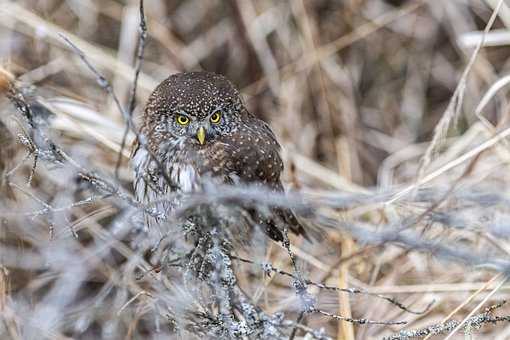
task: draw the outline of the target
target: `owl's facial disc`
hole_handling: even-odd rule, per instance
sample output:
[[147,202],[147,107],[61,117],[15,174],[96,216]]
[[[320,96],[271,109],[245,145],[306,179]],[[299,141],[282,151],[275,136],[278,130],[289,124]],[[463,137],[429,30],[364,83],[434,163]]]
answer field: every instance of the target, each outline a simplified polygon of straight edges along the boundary
[[173,142],[177,142],[196,147],[205,147],[219,139],[225,137],[236,130],[242,118],[243,107],[240,95],[233,85],[224,77],[213,73],[201,72],[187,72],[172,75],[160,84],[151,95],[146,106],[144,132],[155,139],[161,138],[164,133],[173,138]]

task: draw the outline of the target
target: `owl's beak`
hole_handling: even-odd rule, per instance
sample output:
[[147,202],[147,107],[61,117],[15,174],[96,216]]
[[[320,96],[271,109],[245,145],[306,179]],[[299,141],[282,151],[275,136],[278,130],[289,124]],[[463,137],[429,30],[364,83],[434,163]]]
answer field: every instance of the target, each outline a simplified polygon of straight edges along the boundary
[[202,146],[205,142],[206,136],[206,131],[204,127],[199,127],[196,135],[199,142]]

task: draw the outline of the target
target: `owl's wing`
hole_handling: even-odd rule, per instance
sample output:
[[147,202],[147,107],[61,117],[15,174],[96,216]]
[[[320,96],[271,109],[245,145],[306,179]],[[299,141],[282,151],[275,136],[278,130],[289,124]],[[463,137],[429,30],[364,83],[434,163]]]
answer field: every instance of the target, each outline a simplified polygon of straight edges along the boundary
[[[231,157],[233,158],[231,171],[235,173],[242,182],[249,184],[261,184],[276,192],[284,192],[280,177],[283,170],[283,162],[280,155],[280,146],[277,141],[275,136],[268,125],[262,121],[252,116],[248,119],[248,123],[240,128],[229,139],[228,143],[230,150]],[[277,241],[283,241],[283,230],[284,226],[296,234],[307,237],[305,230],[299,222],[291,209],[279,207],[273,207],[271,210],[271,216],[265,216],[254,209],[250,209],[250,213],[255,221],[263,227],[268,235],[273,239]]]

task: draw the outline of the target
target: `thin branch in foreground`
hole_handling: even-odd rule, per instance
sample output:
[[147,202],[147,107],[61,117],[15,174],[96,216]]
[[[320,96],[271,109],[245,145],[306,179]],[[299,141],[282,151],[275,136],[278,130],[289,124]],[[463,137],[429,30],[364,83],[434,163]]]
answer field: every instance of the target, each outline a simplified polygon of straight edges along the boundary
[[296,321],[296,325],[294,325],[294,326],[288,340],[293,340],[295,337],[298,329],[297,325],[298,323],[299,325],[304,317],[305,313],[303,310],[299,315]]
[[[411,330],[403,330],[398,333],[383,338],[383,340],[405,340],[421,338],[431,335],[439,335],[446,334],[450,332],[460,325],[460,321],[455,320],[451,320],[444,323],[434,324],[421,329]],[[493,311],[503,306],[507,301],[503,301],[495,305],[489,307],[482,313],[473,316],[466,320],[463,329],[465,334],[471,334],[473,330],[479,329],[483,326],[490,323],[494,324],[498,322],[510,322],[510,316],[496,316],[492,315]]]
[[380,325],[403,325],[408,323],[405,321],[377,321],[366,319],[356,319],[342,316],[331,313],[318,309],[313,309],[308,313],[317,313],[334,319],[349,322],[354,324],[363,325],[371,324]]
[[[143,0],[140,0],[139,8],[140,18],[140,22],[139,26],[140,30],[140,34],[138,44],[137,56],[134,77],[132,86],[130,94],[130,100],[127,113],[131,120],[134,110],[136,102],[136,95],[138,84],[138,80],[142,65],[144,57],[144,52],[146,43],[147,35],[147,26],[145,17]],[[115,167],[115,177],[119,180],[119,169],[121,165],[122,161],[122,154],[125,147],[128,131],[129,133],[129,121],[126,121],[125,127],[118,156]]]
[[284,227],[282,234],[283,235],[283,239],[282,243],[288,254],[290,258],[295,274],[291,276],[294,278],[293,284],[296,294],[300,299],[301,303],[302,312],[309,312],[315,309],[316,299],[312,295],[308,293],[306,280],[303,277],[297,266],[295,254],[291,251],[290,246],[290,241],[288,235],[288,228]]
[[[25,135],[20,135],[20,142],[28,149],[28,153],[23,161],[27,159],[32,154],[37,154],[38,159],[49,162],[54,165],[68,163],[77,171],[76,175],[79,179],[87,182],[94,186],[96,190],[103,191],[108,194],[117,197],[131,206],[136,208],[140,208],[141,204],[135,201],[131,196],[120,189],[119,187],[105,179],[99,177],[91,171],[83,167],[66,153],[63,149],[47,136],[43,128],[46,123],[39,115],[43,114],[41,110],[49,110],[37,102],[26,97],[24,89],[17,86],[13,80],[6,95],[23,119],[27,122],[29,130]],[[8,172],[6,176],[12,176],[14,172],[21,164],[15,167]]]
[[[390,303],[394,305],[400,309],[409,313],[417,315],[422,315],[429,311],[435,300],[432,300],[423,310],[419,311],[415,311],[411,309],[395,299],[381,294],[371,293],[358,288],[341,288],[327,285],[322,283],[318,283],[311,280],[306,279],[305,283],[322,289],[348,293],[351,294],[355,294],[366,295],[376,297],[385,300]],[[267,273],[272,272],[285,276],[290,277],[295,279],[295,276],[291,273],[285,271],[275,267],[269,263],[257,263],[253,261],[246,259],[233,256],[231,258],[241,262],[258,265]]]

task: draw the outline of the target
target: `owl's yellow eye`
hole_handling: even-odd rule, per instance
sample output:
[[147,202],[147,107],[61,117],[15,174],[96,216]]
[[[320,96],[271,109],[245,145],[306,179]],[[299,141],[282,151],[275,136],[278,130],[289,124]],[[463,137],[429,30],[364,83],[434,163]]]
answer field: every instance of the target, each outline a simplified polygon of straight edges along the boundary
[[215,124],[219,123],[221,118],[221,113],[219,112],[214,113],[210,118],[210,121]]
[[185,125],[189,124],[190,120],[189,118],[183,115],[178,115],[177,117],[177,121],[179,124],[184,126]]

